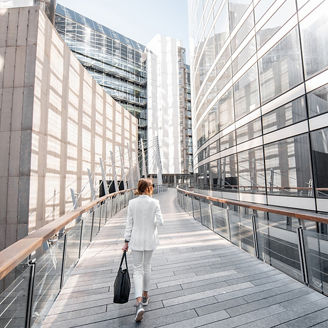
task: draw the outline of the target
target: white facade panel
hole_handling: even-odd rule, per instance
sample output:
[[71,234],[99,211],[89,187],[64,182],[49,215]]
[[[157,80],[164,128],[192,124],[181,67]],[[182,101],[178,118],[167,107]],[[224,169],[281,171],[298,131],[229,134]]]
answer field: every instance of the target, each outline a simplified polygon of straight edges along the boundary
[[157,174],[155,139],[158,137],[162,165],[162,174],[177,174],[181,173],[180,120],[179,83],[178,49],[181,45],[179,41],[172,38],[159,35],[156,35],[147,46],[147,70],[148,118],[148,169],[150,174]]

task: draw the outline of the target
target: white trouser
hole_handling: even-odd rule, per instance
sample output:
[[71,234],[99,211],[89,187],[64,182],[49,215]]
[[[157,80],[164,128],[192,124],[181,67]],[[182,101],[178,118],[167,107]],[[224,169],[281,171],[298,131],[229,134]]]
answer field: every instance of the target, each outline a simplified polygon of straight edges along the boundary
[[135,298],[142,297],[142,291],[149,291],[150,286],[151,264],[150,263],[153,251],[138,251],[132,250],[133,262],[133,267],[134,269],[133,276],[135,288]]

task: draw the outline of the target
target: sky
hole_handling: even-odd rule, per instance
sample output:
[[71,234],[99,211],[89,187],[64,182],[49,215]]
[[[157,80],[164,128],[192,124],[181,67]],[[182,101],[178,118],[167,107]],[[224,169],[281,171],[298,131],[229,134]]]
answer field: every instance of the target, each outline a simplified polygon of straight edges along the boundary
[[187,49],[186,58],[186,63],[190,63],[189,57],[188,38],[188,11],[187,0],[91,0],[57,0],[58,3],[73,10],[134,40],[145,45],[151,40],[154,35],[158,33],[181,40],[183,45]]

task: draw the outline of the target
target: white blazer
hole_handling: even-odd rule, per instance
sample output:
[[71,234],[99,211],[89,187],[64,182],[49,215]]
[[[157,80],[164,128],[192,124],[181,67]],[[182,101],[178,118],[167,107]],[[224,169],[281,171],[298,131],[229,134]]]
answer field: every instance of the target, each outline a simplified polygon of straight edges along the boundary
[[139,251],[150,250],[154,250],[159,243],[157,227],[159,225],[163,225],[163,219],[160,207],[159,201],[146,195],[141,195],[136,198],[129,201],[126,226],[124,237],[126,241],[129,241],[129,248]]

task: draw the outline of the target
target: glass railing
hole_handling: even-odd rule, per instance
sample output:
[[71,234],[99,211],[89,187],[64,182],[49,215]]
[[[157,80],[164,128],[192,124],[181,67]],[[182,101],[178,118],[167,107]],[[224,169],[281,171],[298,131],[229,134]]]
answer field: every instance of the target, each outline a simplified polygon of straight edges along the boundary
[[212,230],[232,243],[254,256],[291,276],[323,294],[328,295],[328,216],[307,211],[292,210],[280,207],[276,207],[217,198],[187,190],[179,186],[177,190],[178,202],[181,207],[203,225]]
[[42,327],[42,322],[81,256],[104,225],[110,218],[127,205],[129,200],[134,197],[133,190],[129,189],[111,194],[98,199],[87,205],[63,216],[15,243],[4,250],[0,252],[0,327]]

